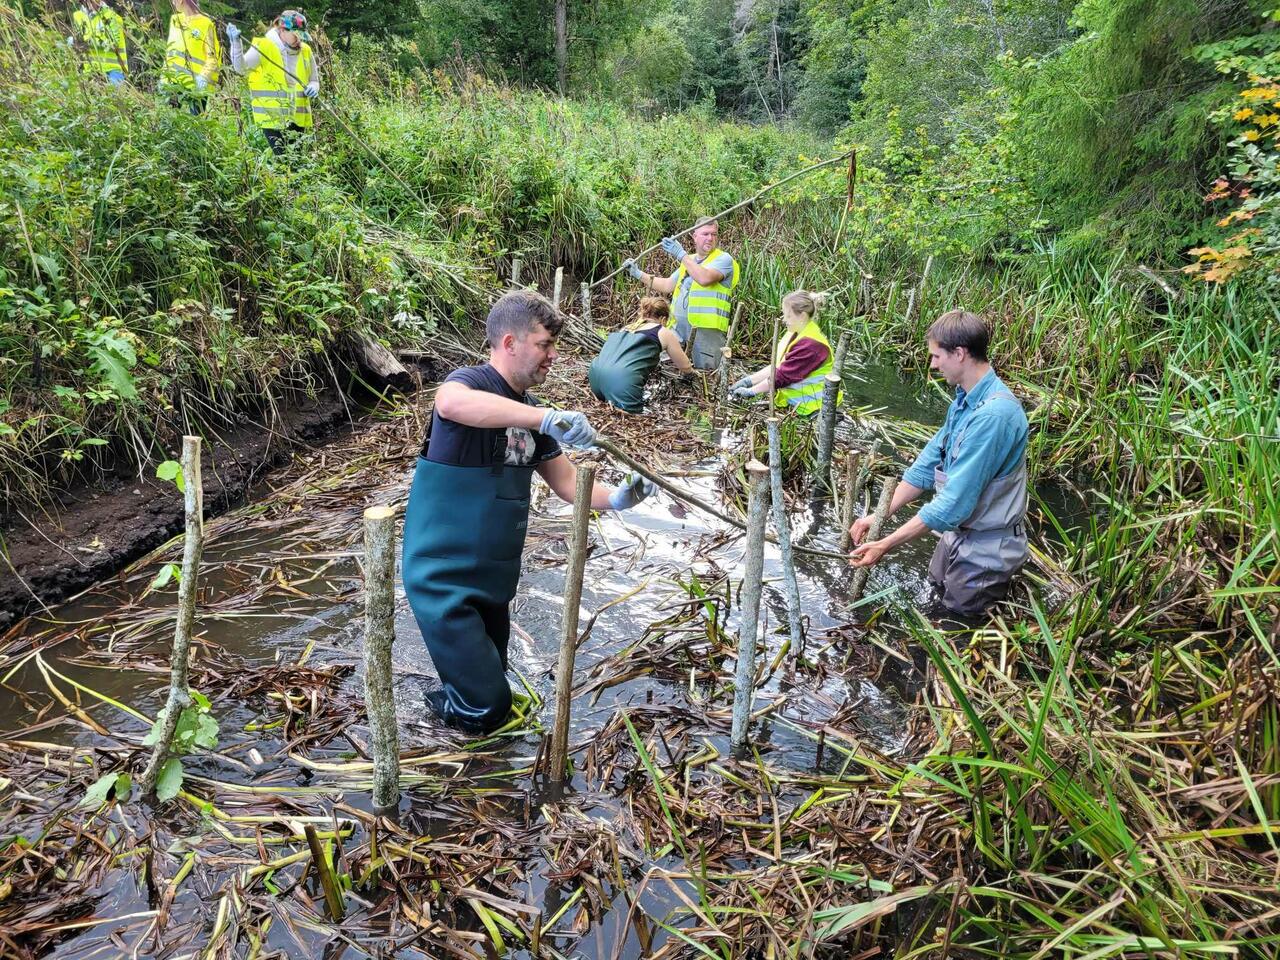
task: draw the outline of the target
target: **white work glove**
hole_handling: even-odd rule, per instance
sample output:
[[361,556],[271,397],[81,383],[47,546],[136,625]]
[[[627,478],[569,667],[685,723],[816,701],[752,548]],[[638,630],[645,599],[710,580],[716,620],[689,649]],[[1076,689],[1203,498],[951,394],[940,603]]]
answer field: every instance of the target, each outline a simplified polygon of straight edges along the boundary
[[736,385],[730,390],[730,395],[733,399],[740,400],[750,400],[757,396],[751,386],[740,386]]
[[560,443],[569,447],[582,448],[590,447],[595,440],[596,432],[583,413],[576,411],[567,411],[549,410],[544,416],[539,431],[548,435]]
[[319,90],[319,84],[315,81],[310,81],[304,88],[303,93],[306,98],[313,99],[318,96]]
[[198,92],[202,92],[206,90],[208,86],[208,81],[205,76],[197,74],[194,78],[195,86],[195,90]]
[[740,378],[731,385],[730,391],[731,393],[739,388],[752,386],[753,381],[753,377],[750,373]]
[[660,246],[666,253],[678,261],[682,261],[686,255],[686,252],[682,245],[673,237],[667,237],[662,239]]
[[625,482],[611,493],[609,497],[609,506],[616,511],[620,511],[632,508],[648,497],[657,492],[657,486],[637,472],[631,472]]
[[622,265],[624,270],[633,278],[638,280],[642,278],[642,272],[638,265],[634,259],[626,259]]
[[225,32],[229,43],[236,44],[239,40],[242,32],[232,23],[226,23]]

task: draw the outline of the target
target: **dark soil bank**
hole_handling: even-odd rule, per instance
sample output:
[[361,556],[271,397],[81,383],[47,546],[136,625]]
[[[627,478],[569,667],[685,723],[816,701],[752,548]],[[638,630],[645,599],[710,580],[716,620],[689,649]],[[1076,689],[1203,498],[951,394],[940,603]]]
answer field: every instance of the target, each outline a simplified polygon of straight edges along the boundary
[[[184,525],[183,500],[172,483],[134,475],[130,478],[116,478],[101,484],[79,486],[49,502],[42,513],[19,516],[0,532],[8,562],[0,562],[0,628],[47,604],[51,605],[111,575],[180,532]],[[297,445],[314,443],[351,427],[347,405],[339,394],[332,391],[315,400],[292,408],[270,431],[257,423],[225,434],[220,439],[206,438],[202,468],[206,516],[214,516],[243,501],[248,488],[266,471],[285,462]],[[179,449],[169,453],[178,460]]]

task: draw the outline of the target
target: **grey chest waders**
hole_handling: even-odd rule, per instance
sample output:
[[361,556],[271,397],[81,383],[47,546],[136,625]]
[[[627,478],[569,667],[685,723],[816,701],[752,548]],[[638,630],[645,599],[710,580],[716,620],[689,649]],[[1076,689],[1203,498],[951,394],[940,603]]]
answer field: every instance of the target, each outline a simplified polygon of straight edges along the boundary
[[407,597],[444,688],[438,704],[446,721],[469,730],[489,730],[503,723],[510,709],[511,692],[505,676],[510,625],[508,605],[516,593],[527,526],[533,466],[462,467],[432,462],[419,457],[406,510],[403,555],[403,578]]
[[[1028,478],[1025,455],[1008,475],[992,480],[981,494],[971,515],[955,529],[942,534],[930,561],[929,577],[942,588],[944,607],[963,616],[979,614],[1006,596],[1013,577],[1025,563],[1029,553],[1025,522]],[[940,468],[934,468],[935,495],[945,488],[949,475]],[[975,410],[996,397],[1005,396],[1017,403],[1008,391],[998,391],[982,401]],[[953,441],[956,446],[963,442],[964,430]],[[943,464],[946,460],[948,444],[944,444]]]

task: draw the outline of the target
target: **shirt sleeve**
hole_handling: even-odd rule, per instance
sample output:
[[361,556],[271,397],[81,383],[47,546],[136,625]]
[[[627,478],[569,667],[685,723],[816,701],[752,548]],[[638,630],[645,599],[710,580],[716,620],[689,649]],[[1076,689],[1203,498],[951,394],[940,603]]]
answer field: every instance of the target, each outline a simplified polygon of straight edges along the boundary
[[722,251],[715,257],[705,262],[703,266],[721,273],[724,282],[730,282],[733,268],[733,258],[727,253]]
[[807,337],[799,340],[789,351],[783,361],[775,370],[775,385],[780,388],[788,387],[808,377],[826,361],[830,354],[829,348],[816,340]]
[[933,490],[935,486],[934,477],[934,469],[941,465],[941,447],[944,425],[934,435],[912,464],[903,475],[903,481],[922,490]]
[[920,520],[933,531],[942,532],[953,530],[971,516],[979,498],[996,473],[1015,441],[1015,429],[1006,419],[998,415],[977,413],[965,428],[964,439],[947,471],[948,478],[945,488],[918,512]]

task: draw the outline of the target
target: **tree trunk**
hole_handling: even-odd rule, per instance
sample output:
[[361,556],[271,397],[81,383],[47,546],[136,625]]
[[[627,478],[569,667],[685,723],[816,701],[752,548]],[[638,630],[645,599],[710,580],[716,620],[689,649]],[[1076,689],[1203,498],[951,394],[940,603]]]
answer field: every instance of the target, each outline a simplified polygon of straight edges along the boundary
[[567,58],[567,0],[556,0],[554,17],[555,23],[555,49],[557,72],[558,91],[561,96],[566,96]]

